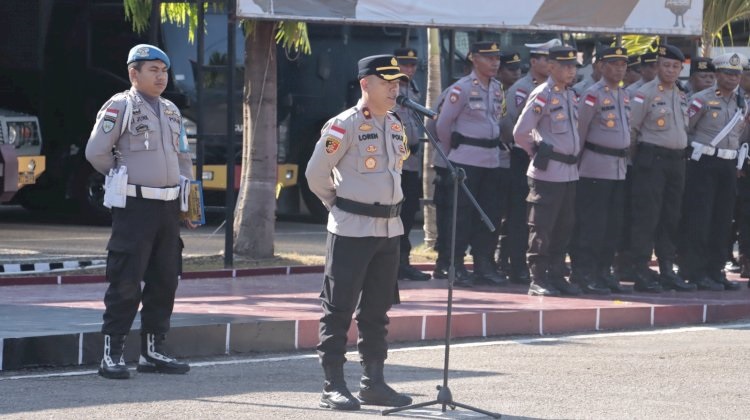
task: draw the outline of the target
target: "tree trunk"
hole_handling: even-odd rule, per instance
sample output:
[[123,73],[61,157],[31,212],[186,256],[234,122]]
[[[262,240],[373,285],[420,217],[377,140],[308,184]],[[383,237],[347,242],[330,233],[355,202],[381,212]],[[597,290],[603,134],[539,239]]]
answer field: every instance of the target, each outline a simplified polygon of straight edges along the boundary
[[243,143],[241,181],[234,222],[234,251],[237,255],[253,259],[270,258],[274,256],[274,244],[277,166],[277,68],[276,45],[274,38],[275,23],[268,21],[256,21],[254,32],[245,38],[246,53],[245,58],[245,87],[243,105]]
[[[425,204],[423,216],[424,224],[424,238],[425,242],[428,247],[433,247],[437,236],[437,232],[435,214],[435,207],[433,201],[434,186],[433,182],[435,175],[435,171],[432,165],[432,160],[434,152],[432,144],[428,142],[425,145],[423,156],[423,195]],[[428,108],[434,109],[437,105],[436,101],[442,91],[441,86],[439,30],[435,28],[428,28],[428,72],[426,104]]]

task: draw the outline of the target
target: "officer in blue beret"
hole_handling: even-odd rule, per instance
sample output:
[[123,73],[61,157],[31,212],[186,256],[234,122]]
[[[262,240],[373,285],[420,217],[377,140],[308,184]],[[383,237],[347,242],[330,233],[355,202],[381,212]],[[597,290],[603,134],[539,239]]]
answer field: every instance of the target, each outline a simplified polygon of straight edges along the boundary
[[[103,317],[104,351],[98,374],[109,379],[127,379],[130,375],[123,357],[125,341],[141,303],[141,353],[136,371],[180,374],[188,371],[190,366],[167,355],[164,349],[165,335],[169,329],[180,267],[182,243],[180,237],[181,185],[192,178],[192,162],[179,109],[171,102],[161,97],[168,84],[169,58],[160,48],[142,43],[132,48],[127,56],[127,69],[132,88],[111,97],[100,110],[86,147],[86,158],[96,170],[105,175],[115,172],[104,202],[112,208],[112,234],[107,247],[107,278],[109,285],[104,298],[105,310]],[[190,228],[196,227],[187,219],[184,224]],[[122,185],[120,189],[111,186]]]

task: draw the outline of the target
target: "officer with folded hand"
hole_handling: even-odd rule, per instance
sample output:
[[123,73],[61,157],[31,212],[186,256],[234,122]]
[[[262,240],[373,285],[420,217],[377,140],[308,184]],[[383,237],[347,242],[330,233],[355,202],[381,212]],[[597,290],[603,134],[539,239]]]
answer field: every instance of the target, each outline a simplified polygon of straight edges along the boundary
[[[107,246],[108,251],[106,276],[109,285],[104,298],[105,308],[102,330],[104,337],[104,353],[99,370],[101,377],[124,380],[130,376],[123,357],[126,338],[141,303],[141,353],[137,368],[138,372],[186,373],[190,367],[165,354],[165,335],[169,330],[181,261],[182,243],[180,236],[180,177],[192,179],[192,163],[180,112],[174,104],[160,96],[167,87],[170,60],[162,50],[152,45],[142,44],[132,48],[127,59],[128,74],[132,85],[130,90],[116,94],[106,102],[99,112],[85,151],[86,158],[97,171],[106,175],[111,169],[126,166],[128,174],[125,207],[112,207],[112,234]],[[194,224],[186,220],[185,225],[194,229]]]

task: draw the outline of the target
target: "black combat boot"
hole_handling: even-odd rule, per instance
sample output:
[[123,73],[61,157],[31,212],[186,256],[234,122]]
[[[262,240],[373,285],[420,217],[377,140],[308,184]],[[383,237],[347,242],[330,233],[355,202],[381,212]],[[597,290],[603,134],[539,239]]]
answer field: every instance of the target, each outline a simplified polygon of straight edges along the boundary
[[137,368],[137,372],[150,373],[183,374],[189,372],[190,366],[186,363],[182,363],[171,357],[165,354],[163,347],[165,339],[165,334],[160,334],[146,333],[141,335],[141,353]]
[[574,269],[570,279],[570,282],[579,286],[580,290],[585,294],[608,295],[610,292],[610,288],[602,284],[597,277],[587,270],[582,273],[578,270]]
[[632,279],[634,282],[634,289],[639,292],[656,293],[661,293],[663,290],[658,280],[659,274],[650,269],[646,262],[645,262],[635,264],[632,274]]
[[130,374],[124,360],[123,356],[126,336],[122,335],[114,335],[104,334],[104,351],[98,372],[103,377],[109,379],[126,379],[130,378]]
[[563,259],[552,263],[549,267],[547,277],[549,284],[553,285],[559,291],[561,295],[577,296],[582,294],[582,290],[576,284],[569,282],[566,278],[566,270],[569,270]]
[[348,389],[344,378],[343,367],[343,363],[332,365],[324,365],[323,367],[325,376],[324,389],[319,403],[320,407],[338,410],[351,411],[360,409],[360,402],[352,395]]
[[363,404],[396,407],[400,407],[408,405],[412,403],[412,398],[404,394],[399,393],[385,383],[383,374],[384,364],[384,360],[362,361],[363,372],[360,383],[360,389],[357,397]]
[[659,280],[663,290],[672,290],[688,292],[697,290],[696,285],[685,281],[684,279],[674,272],[672,260],[659,260]]
[[560,296],[560,291],[549,283],[547,276],[547,265],[541,262],[537,262],[529,265],[531,280],[529,287],[528,294],[534,296]]
[[633,287],[622,285],[616,276],[611,271],[610,267],[605,267],[597,270],[599,283],[609,288],[612,293],[630,293],[633,291]]
[[475,257],[474,262],[474,269],[473,271],[475,284],[487,284],[497,286],[502,286],[507,284],[507,279],[504,274],[501,275],[497,270],[489,258],[479,257]]

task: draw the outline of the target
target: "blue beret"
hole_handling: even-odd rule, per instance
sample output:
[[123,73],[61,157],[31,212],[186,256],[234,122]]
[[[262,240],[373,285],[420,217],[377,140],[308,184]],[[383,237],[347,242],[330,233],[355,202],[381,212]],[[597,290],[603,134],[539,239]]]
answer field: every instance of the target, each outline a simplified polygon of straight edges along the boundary
[[168,69],[170,66],[170,60],[164,51],[152,45],[146,44],[140,44],[133,47],[128,54],[127,64],[129,64],[138,61],[145,61],[160,60],[166,64]]

